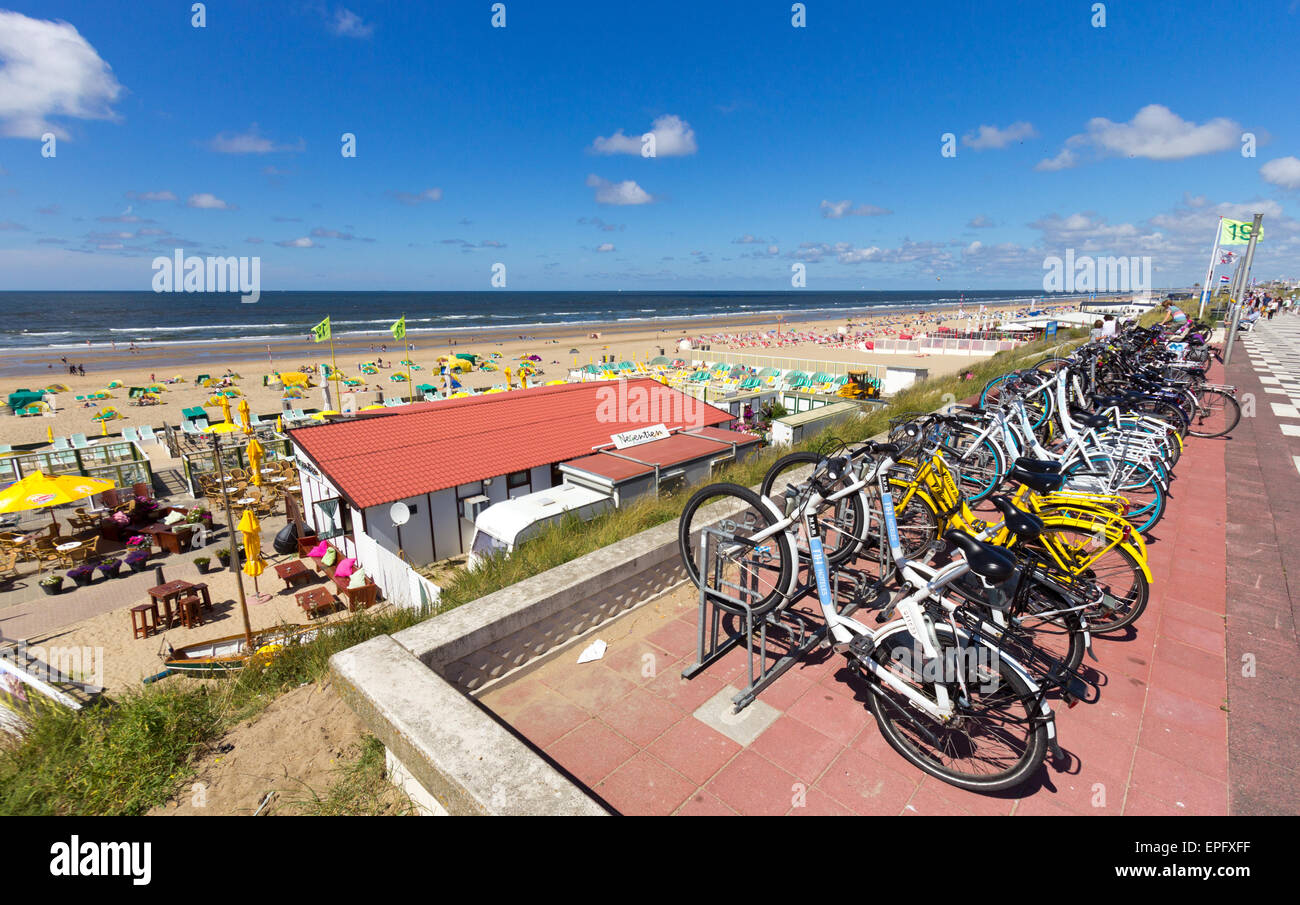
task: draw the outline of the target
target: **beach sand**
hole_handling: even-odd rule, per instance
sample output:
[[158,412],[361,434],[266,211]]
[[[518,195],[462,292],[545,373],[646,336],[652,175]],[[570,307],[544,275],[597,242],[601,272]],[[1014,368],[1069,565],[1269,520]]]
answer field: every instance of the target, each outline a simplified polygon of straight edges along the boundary
[[[285,339],[273,344],[240,342],[143,346],[133,353],[120,345],[115,352],[96,345],[83,354],[69,350],[12,353],[4,361],[0,396],[21,388],[36,390],[57,384],[69,388],[57,394],[57,412],[40,416],[0,416],[0,442],[16,446],[47,442],[48,436],[101,435],[101,425],[92,417],[110,405],[123,416],[107,423],[110,436],[130,427],[181,423],[184,408],[206,405],[213,391],[195,384],[199,373],[219,378],[229,370],[241,376],[234,382],[257,415],[273,418],[282,410],[282,391],[263,386],[263,376],[275,370],[292,371],[303,365],[329,363],[329,344]],[[815,341],[816,337],[834,336],[846,318],[799,321],[786,316],[781,329],[815,339],[783,341],[779,348],[742,348],[721,338],[728,334],[752,336],[776,329],[774,321],[746,318],[626,325],[589,325],[541,330],[526,337],[487,331],[449,335],[410,334],[410,359],[421,368],[411,371],[411,387],[427,383],[443,388],[436,358],[454,352],[501,353],[503,368],[525,354],[538,354],[541,372],[530,379],[530,386],[565,377],[572,367],[600,361],[604,354],[619,360],[645,361],[657,355],[709,360],[709,352],[677,353],[677,343],[684,338],[704,339],[715,350],[743,351],[765,356],[925,368],[934,376],[955,372],[983,359],[974,356],[877,354]],[[407,357],[401,343],[386,334],[335,339],[335,361],[345,376],[367,379],[365,386],[355,388],[359,407],[407,393],[406,372],[398,361]],[[966,327],[954,318],[955,311],[852,317],[853,333],[878,336],[929,331],[940,325]],[[133,406],[126,389],[177,377],[185,381],[168,385],[157,406]],[[457,377],[465,387],[479,389],[506,383],[504,372],[474,371]],[[316,385],[291,407],[318,410],[326,408],[319,377],[312,378]],[[93,406],[76,403],[73,397],[103,390],[115,379],[124,385]],[[381,358],[384,366],[375,376],[360,373],[358,363]],[[85,366],[86,376],[71,376],[61,358]],[[221,420],[220,407],[208,406],[209,421]]]

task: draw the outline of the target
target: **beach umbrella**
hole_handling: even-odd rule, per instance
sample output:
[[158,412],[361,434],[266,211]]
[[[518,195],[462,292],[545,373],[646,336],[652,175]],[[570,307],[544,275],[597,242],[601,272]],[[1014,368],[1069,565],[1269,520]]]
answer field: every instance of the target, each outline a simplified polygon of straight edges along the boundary
[[235,431],[236,429],[235,425],[229,422],[219,422],[218,424],[212,425],[208,428],[207,432],[211,434],[227,433]]
[[218,403],[222,410],[225,423],[232,423],[232,421],[229,398],[224,394],[218,395]]
[[[0,513],[10,513],[43,508],[50,508],[75,502],[113,488],[114,482],[78,475],[47,475],[41,472],[33,472],[0,492]],[[52,518],[57,525],[57,519],[52,511]]]
[[246,450],[249,463],[250,481],[257,486],[262,486],[261,468],[266,451],[255,436],[249,440]]
[[235,529],[241,533],[244,547],[244,559],[242,571],[254,579],[254,588],[256,593],[260,594],[257,584],[257,577],[265,570],[266,564],[261,552],[260,541],[260,523],[252,509],[245,508]]
[[242,429],[246,432],[251,431],[250,407],[247,398],[241,398],[237,409]]

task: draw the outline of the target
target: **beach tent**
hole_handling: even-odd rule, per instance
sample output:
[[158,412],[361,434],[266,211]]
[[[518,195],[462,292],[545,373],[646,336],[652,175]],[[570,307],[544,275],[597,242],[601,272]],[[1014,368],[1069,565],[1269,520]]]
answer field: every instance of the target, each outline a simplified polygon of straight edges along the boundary
[[310,386],[308,375],[300,372],[279,373],[280,379],[285,388],[294,387],[296,386],[305,388]]
[[667,366],[671,364],[670,358],[660,355],[662,356],[656,356],[650,360],[649,364],[657,366]]
[[452,357],[466,361],[472,366],[477,365],[478,358],[475,354],[469,353],[460,353],[458,352]]

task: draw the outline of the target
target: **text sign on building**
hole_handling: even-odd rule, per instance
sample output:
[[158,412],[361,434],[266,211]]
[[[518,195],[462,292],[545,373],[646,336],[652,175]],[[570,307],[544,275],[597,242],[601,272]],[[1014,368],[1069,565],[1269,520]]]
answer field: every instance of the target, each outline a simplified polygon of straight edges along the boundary
[[658,424],[653,426],[624,432],[612,435],[611,439],[617,449],[624,449],[644,443],[669,437],[670,433],[664,424]]

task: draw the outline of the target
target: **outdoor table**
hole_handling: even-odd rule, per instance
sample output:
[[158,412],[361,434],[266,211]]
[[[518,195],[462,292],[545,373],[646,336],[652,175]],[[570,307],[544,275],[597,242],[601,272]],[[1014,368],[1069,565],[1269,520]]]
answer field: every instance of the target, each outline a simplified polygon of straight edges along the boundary
[[241,498],[234,501],[236,505],[247,506],[254,504],[259,501],[255,498],[249,497]]
[[267,479],[269,483],[279,484],[280,483],[285,483],[288,479],[282,476],[278,476]]
[[290,589],[299,582],[305,579],[310,581],[314,573],[306,568],[301,560],[292,560],[275,566],[276,573],[285,583],[286,589]]
[[297,593],[295,596],[297,603],[307,614],[309,618],[313,618],[317,610],[333,605],[334,601],[333,595],[324,586]]
[[74,541],[55,546],[55,550],[61,554],[70,552],[82,546],[82,542],[78,541]]
[[193,587],[191,583],[181,580],[175,580],[150,588],[148,592],[155,605],[161,602],[165,611],[160,622],[167,627],[171,627],[175,618],[172,607],[173,603]]
[[297,484],[293,484],[284,488],[288,491],[293,492],[297,492],[300,490],[300,486]]

